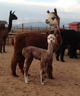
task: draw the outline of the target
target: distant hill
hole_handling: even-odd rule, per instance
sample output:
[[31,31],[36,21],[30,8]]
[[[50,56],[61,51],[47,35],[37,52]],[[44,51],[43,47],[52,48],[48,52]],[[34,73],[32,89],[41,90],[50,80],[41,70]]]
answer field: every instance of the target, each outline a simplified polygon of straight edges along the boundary
[[[37,28],[38,27],[45,28],[46,26],[50,27],[44,22],[38,21],[36,22],[32,22],[22,23],[24,24],[24,28],[31,27],[31,26]],[[12,26],[14,27],[18,26],[18,28],[22,28],[22,24],[16,24]],[[67,26],[67,23],[63,22],[61,22],[60,25],[61,29],[63,25]]]
[[[34,27],[44,27],[49,26],[45,23],[40,21],[36,22],[32,22],[22,23],[24,24],[24,28],[31,27],[31,26]],[[16,26],[16,24],[12,26],[15,26],[13,27],[18,26],[18,28],[22,28],[22,24],[17,24]]]

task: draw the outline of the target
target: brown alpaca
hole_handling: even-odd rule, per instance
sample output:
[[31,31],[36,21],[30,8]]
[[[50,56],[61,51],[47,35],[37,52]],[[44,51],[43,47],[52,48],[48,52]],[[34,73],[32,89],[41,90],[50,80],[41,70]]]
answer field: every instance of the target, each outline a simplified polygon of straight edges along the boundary
[[12,25],[12,20],[17,20],[17,18],[15,14],[14,15],[14,11],[13,14],[11,10],[10,12],[9,19],[9,24],[7,28],[6,27],[2,27],[1,25],[0,30],[0,52],[2,52],[2,48],[3,46],[3,51],[5,54],[5,49],[6,39],[8,35],[9,31],[10,32]]
[[[14,46],[14,51],[13,56],[11,62],[11,68],[12,74],[13,76],[17,76],[16,71],[16,65],[18,64],[20,68],[22,73],[24,73],[23,69],[24,61],[24,56],[22,54],[22,50],[24,47],[31,46],[35,46],[40,48],[47,49],[47,38],[48,34],[44,34],[29,32],[30,33],[26,32],[28,33],[23,33],[15,35],[13,38],[12,43]],[[54,8],[54,12],[50,13],[48,10],[48,15],[52,14],[51,15],[52,21],[50,20],[49,22],[47,17],[46,23],[48,24],[52,23],[50,24],[54,26],[54,27],[58,27],[58,28],[59,29],[59,18],[57,14],[56,8],[55,10]],[[52,79],[53,78],[52,71],[53,67],[52,69],[52,58],[49,62],[47,71],[48,77]],[[55,43],[55,45],[56,47],[54,48],[58,48],[60,45],[61,44],[57,42],[62,42],[58,40],[58,37],[60,37],[60,34],[56,34],[56,39],[57,39]],[[58,30],[58,32],[60,31]]]
[[41,83],[43,86],[45,82],[45,75],[47,71],[48,63],[51,59],[52,61],[53,53],[53,45],[55,41],[55,37],[56,38],[53,34],[50,34],[47,38],[48,45],[48,49],[47,50],[40,48],[32,46],[27,47],[23,48],[22,53],[25,58],[24,65],[24,75],[25,83],[28,83],[29,79],[28,81],[28,71],[31,64],[33,60],[33,58],[38,59],[36,60],[40,60],[41,64],[40,62],[40,69],[41,67],[40,71]]

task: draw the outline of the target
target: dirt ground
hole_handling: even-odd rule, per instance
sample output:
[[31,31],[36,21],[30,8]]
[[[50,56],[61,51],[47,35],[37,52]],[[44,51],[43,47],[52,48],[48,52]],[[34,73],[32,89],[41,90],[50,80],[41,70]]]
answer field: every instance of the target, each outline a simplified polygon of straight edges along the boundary
[[80,58],[78,59],[71,59],[67,56],[65,54],[65,60],[66,62],[64,63],[60,61],[56,61],[55,57],[55,53],[53,57],[54,58],[53,65],[53,74],[55,78],[56,79],[51,80],[47,78],[46,79],[47,82],[46,83],[44,86],[41,85],[40,80],[40,65],[38,60],[34,60],[30,68],[29,72],[31,75],[30,77],[29,75],[29,80],[30,80],[29,84],[25,84],[24,81],[23,75],[21,73],[18,66],[17,67],[17,73],[19,76],[18,78],[14,77],[11,75],[10,64],[13,51],[13,46],[6,46],[6,52],[8,53],[0,53],[0,96],[80,96]]

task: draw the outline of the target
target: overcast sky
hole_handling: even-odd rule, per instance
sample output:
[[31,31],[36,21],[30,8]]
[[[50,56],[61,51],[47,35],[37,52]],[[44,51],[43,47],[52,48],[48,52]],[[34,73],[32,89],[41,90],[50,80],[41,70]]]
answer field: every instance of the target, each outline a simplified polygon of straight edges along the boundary
[[0,20],[6,20],[8,23],[9,14],[10,10],[15,11],[16,16],[17,14],[18,20],[14,21],[14,24],[27,23],[25,22],[34,21],[41,21],[45,22],[46,17],[47,15],[46,11],[49,10],[51,13],[55,7],[56,8],[57,8],[58,15],[60,16],[61,20],[61,22],[65,22],[68,23],[76,21],[80,21],[80,0],[41,0],[43,1],[39,0],[0,0]]

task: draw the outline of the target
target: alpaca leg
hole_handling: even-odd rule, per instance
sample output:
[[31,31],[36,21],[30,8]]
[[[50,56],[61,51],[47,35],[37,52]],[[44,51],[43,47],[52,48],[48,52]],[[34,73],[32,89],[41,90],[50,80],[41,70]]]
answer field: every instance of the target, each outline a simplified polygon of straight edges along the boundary
[[69,57],[71,58],[75,57],[73,58],[77,58],[77,51],[76,53],[77,47],[76,48],[77,44],[73,44],[71,45],[70,46],[70,52]]
[[43,68],[40,72],[41,82],[42,85],[44,85],[46,81],[45,80],[45,76],[46,72]]
[[77,51],[76,53],[77,48],[77,44],[74,43],[73,46],[73,56],[74,58],[78,58],[77,55]]
[[28,81],[28,70],[29,66],[28,68],[28,63],[25,62],[24,65],[24,75],[25,83],[28,83],[29,79]]
[[78,59],[77,54],[77,49],[74,49],[74,58]]
[[54,79],[53,74],[52,75],[53,69],[52,64],[53,58],[50,58],[52,59],[48,62],[47,73],[47,74],[50,79]]
[[0,32],[0,53],[2,53],[2,34]]
[[70,55],[70,45],[68,45],[68,51],[67,55]]
[[46,63],[44,69],[44,78],[43,76],[44,80],[44,84],[46,82],[45,79],[47,71],[48,65],[48,63]]
[[68,45],[70,46],[69,49],[69,57],[72,58],[73,58],[73,51],[72,47],[73,49],[72,45]]
[[6,53],[5,50],[5,44],[3,44],[3,52]]
[[2,53],[2,43],[0,41],[0,53]]
[[[25,59],[23,55],[21,54],[20,53],[19,58],[18,65],[20,69],[22,74],[24,74],[24,70],[23,69],[24,65],[24,61]],[[30,74],[27,75],[30,76]]]
[[5,54],[5,50],[6,38],[3,38],[2,47],[3,45],[3,51]]
[[18,76],[16,73],[16,68],[18,61],[18,56],[14,51],[13,56],[11,62],[11,67],[12,75],[16,77]]
[[56,60],[59,61],[60,52],[61,50],[61,46],[60,46],[56,53]]
[[66,62],[64,60],[64,56],[66,45],[63,43],[61,47],[61,58],[60,58],[62,62]]
[[61,51],[61,61],[64,62],[65,62],[64,59],[64,55],[65,49]]
[[24,75],[25,83],[28,83],[29,82],[28,75],[28,71],[32,61],[31,62],[27,62],[27,60],[25,58],[24,65]]
[[45,80],[46,73],[47,71],[48,63],[44,64],[46,63],[41,63],[41,69],[40,74],[41,80],[41,84],[44,85],[46,81]]
[[19,56],[18,65],[20,69],[22,74],[24,74],[24,70],[23,69],[24,65],[24,61],[25,59],[23,55],[21,54],[19,54]]

